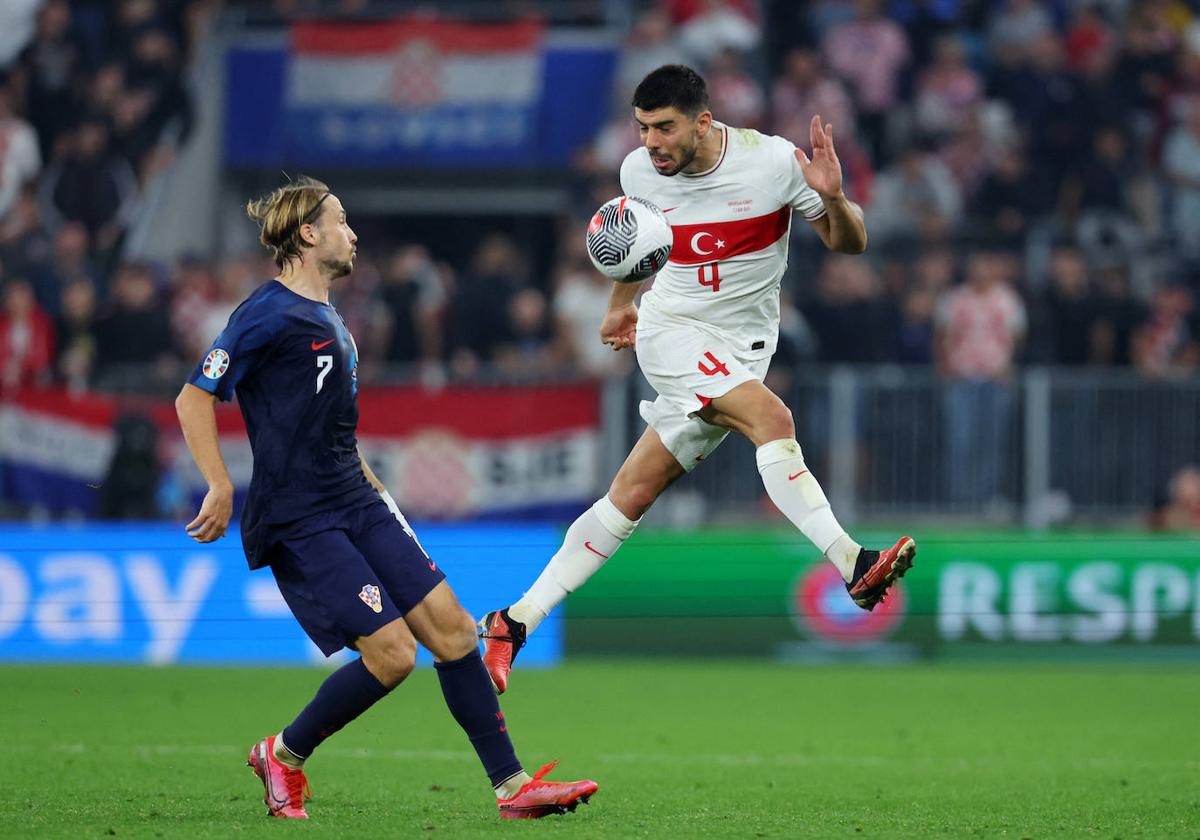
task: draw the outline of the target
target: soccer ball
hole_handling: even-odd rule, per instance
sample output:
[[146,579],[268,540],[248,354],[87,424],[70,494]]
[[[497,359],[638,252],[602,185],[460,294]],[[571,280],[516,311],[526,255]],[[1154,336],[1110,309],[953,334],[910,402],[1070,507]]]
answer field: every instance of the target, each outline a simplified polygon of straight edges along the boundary
[[588,254],[596,269],[614,281],[628,283],[640,281],[658,272],[666,263],[672,248],[673,236],[670,224],[663,212],[648,200],[634,196],[619,196],[605,203],[593,216],[588,226],[586,240]]

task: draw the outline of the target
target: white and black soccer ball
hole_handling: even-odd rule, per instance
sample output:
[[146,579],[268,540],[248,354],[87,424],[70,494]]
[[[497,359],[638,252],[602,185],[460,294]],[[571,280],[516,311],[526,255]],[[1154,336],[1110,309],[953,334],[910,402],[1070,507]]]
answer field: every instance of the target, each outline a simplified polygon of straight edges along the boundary
[[586,237],[587,251],[592,262],[598,271],[617,282],[638,282],[656,273],[664,267],[671,253],[673,237],[670,224],[664,213],[650,201],[636,196],[620,196],[610,200],[597,210],[589,224]]

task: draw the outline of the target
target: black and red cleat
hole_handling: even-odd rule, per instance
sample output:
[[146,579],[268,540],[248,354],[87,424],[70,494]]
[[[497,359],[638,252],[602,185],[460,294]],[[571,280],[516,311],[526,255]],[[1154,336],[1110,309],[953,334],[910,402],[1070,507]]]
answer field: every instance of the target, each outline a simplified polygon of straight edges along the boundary
[[916,551],[916,543],[906,535],[890,548],[883,551],[860,550],[852,579],[845,587],[856,605],[863,609],[870,611],[883,600],[895,582],[912,567]]
[[524,624],[510,618],[507,609],[487,613],[479,623],[479,636],[484,642],[484,652],[482,658],[497,694],[502,694],[506,691],[509,674],[516,656],[524,645],[526,640],[526,630]]
[[591,780],[568,782],[545,782],[544,777],[559,763],[555,761],[543,767],[511,798],[498,800],[500,816],[505,819],[536,819],[550,815],[574,812],[579,804],[587,804],[598,789],[598,784]]

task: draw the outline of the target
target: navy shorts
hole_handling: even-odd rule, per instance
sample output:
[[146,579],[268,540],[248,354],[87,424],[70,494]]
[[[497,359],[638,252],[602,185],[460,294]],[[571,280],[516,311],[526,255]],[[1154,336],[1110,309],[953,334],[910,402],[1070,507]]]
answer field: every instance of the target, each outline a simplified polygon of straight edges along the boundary
[[363,507],[330,516],[329,527],[297,537],[282,536],[276,543],[271,568],[284,599],[306,633],[327,657],[345,647],[353,647],[358,638],[367,636],[411,611],[446,577],[381,500]]

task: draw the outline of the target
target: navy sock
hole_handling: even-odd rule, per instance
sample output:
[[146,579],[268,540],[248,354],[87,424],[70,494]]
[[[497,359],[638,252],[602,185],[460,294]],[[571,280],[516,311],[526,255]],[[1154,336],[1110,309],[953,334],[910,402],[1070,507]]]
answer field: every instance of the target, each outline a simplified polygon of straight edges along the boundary
[[322,683],[315,696],[294,721],[283,730],[283,741],[287,749],[301,759],[307,759],[319,744],[363,713],[390,692],[367,668],[360,657],[334,672]]
[[478,650],[457,661],[434,663],[447,705],[456,720],[467,734],[494,786],[522,771],[522,767],[515,754],[495,692]]

